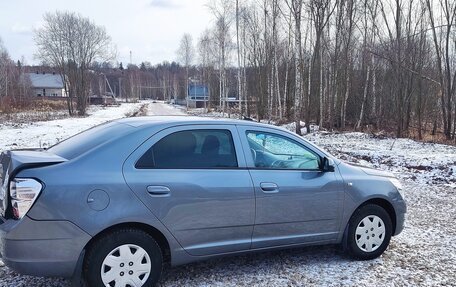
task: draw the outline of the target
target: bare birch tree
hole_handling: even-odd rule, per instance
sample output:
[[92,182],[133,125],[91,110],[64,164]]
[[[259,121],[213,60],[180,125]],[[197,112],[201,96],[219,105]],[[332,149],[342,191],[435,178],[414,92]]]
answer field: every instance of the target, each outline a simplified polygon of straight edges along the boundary
[[[456,42],[456,36],[453,35],[453,43],[451,43],[452,32],[454,33],[456,22],[456,2],[445,0],[439,0],[439,5],[443,14],[442,21],[442,25],[439,29],[436,23],[433,6],[433,1],[426,0],[429,16],[434,44],[437,63],[438,77],[441,88],[440,93],[441,97],[440,101],[443,123],[443,127],[444,133],[447,139],[451,139],[452,115],[452,104],[456,87],[456,67],[451,65],[452,57],[454,57]],[[438,30],[441,31],[440,36]]]
[[68,109],[70,114],[74,114],[73,100],[76,100],[76,109],[79,115],[84,115],[86,111],[89,89],[88,71],[92,64],[96,60],[109,61],[114,57],[115,52],[105,28],[97,25],[89,19],[75,13],[68,12],[45,13],[43,27],[35,31],[35,40],[37,47],[37,58],[50,65],[58,69],[68,95]]
[[[208,87],[209,79],[210,67],[214,65],[213,54],[213,42],[211,38],[211,33],[209,30],[205,30],[202,34],[200,38],[198,43],[198,47],[199,61],[202,73],[202,80]],[[210,99],[204,101],[205,109],[207,113],[210,105]]]
[[303,67],[302,62],[303,57],[302,50],[302,42],[301,27],[303,4],[303,0],[285,0],[288,6],[294,22],[294,66],[295,70],[294,87],[294,120],[296,124],[296,133],[301,135],[301,127],[300,123],[301,117],[301,102],[303,97],[302,94],[302,71]]
[[3,44],[3,43],[0,37],[0,109],[3,105],[3,99],[8,97],[8,93],[9,73],[11,62],[11,60],[7,51]]
[[227,91],[227,78],[226,73],[227,63],[229,60],[232,49],[232,43],[230,30],[235,14],[235,8],[231,1],[217,0],[212,0],[208,6],[215,18],[214,37],[215,42],[218,48],[218,53],[217,57],[219,76],[219,91],[220,101],[219,101],[223,114],[225,114],[227,110],[227,100],[228,96]]
[[195,53],[194,49],[192,36],[187,33],[182,36],[179,48],[177,52],[179,60],[184,66],[186,71],[186,81],[185,79],[186,86],[186,90],[185,88],[186,93],[185,98],[186,96],[186,101],[187,111],[189,107],[189,102],[190,98],[188,97],[189,81],[189,76],[190,78],[189,71],[190,67],[192,64],[194,59]]

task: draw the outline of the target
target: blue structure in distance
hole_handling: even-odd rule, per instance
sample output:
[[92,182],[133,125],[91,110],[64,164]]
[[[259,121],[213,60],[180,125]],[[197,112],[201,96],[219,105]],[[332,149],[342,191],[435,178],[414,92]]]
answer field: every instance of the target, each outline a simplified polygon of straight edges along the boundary
[[207,85],[192,83],[188,85],[187,93],[187,97],[189,100],[198,101],[208,101],[209,97],[209,90]]

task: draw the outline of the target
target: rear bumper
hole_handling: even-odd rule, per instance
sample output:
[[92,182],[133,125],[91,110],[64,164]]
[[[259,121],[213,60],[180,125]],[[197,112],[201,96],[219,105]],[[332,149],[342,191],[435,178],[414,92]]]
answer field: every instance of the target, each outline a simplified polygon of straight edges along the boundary
[[26,216],[21,221],[7,220],[0,226],[0,253],[2,257],[2,261],[9,267],[22,274],[38,276],[48,276],[71,277],[76,267],[78,259],[84,247],[91,237],[75,225],[67,221],[35,221]]

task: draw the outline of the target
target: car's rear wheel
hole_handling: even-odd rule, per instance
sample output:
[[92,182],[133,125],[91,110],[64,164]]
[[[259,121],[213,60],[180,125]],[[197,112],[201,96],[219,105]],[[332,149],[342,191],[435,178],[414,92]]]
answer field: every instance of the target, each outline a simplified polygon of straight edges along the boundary
[[347,251],[351,257],[361,260],[370,260],[378,257],[385,251],[389,244],[392,234],[392,223],[389,214],[381,207],[377,205],[369,204],[361,207],[356,210],[349,221],[348,228],[344,238]]
[[87,251],[84,263],[84,274],[85,280],[88,286],[127,287],[154,286],[160,278],[162,267],[162,253],[160,248],[152,236],[143,231],[135,229],[121,229],[105,235],[94,242]]

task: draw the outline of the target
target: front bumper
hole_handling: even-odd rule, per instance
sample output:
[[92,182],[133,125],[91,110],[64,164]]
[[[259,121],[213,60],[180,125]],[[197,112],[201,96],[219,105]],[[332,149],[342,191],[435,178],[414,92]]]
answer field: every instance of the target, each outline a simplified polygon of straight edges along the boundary
[[394,202],[394,204],[396,215],[396,227],[393,236],[400,234],[403,230],[405,225],[405,216],[407,209],[405,201],[401,198],[398,201]]
[[25,216],[21,221],[13,220],[0,221],[0,253],[2,257],[2,261],[9,267],[22,274],[38,276],[47,276],[70,277],[73,275],[80,254],[91,237],[75,225],[67,221],[37,221]]

